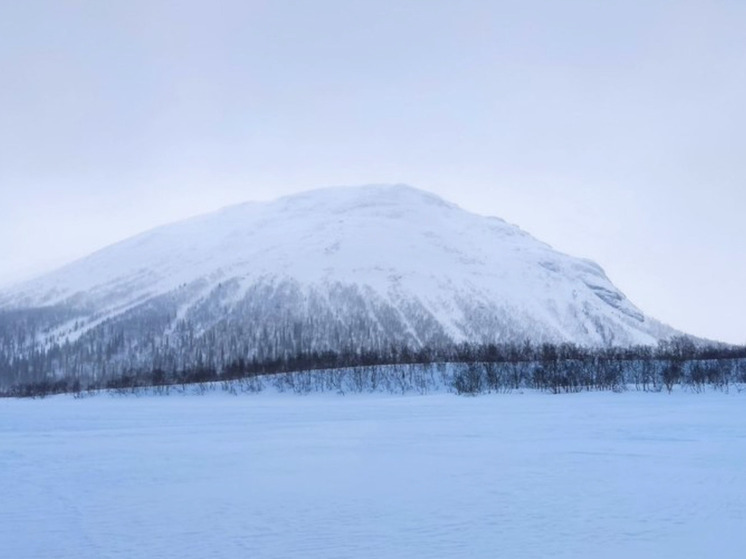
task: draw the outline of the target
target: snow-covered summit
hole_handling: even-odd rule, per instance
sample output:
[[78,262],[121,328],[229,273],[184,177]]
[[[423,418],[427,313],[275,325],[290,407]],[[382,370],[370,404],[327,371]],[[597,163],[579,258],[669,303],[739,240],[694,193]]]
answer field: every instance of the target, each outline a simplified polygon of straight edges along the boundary
[[264,202],[242,204],[149,231],[104,249],[48,275],[0,293],[0,310],[52,307],[71,311],[46,329],[59,340],[73,341],[103,325],[110,329],[137,316],[139,325],[150,313],[159,316],[153,335],[166,335],[182,323],[192,324],[197,337],[212,332],[246,337],[248,346],[279,330],[302,331],[292,343],[317,348],[396,341],[416,346],[443,341],[567,341],[590,345],[652,344],[677,332],[646,317],[612,284],[597,264],[565,255],[500,219],[475,215],[433,194],[404,185],[375,185],[321,189]]

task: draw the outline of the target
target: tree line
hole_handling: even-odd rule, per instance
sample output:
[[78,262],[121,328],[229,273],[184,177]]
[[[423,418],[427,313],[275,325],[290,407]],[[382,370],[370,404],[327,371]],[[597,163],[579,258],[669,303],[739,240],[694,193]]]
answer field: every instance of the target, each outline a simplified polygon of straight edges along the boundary
[[398,392],[426,392],[444,387],[460,394],[473,394],[533,389],[555,393],[601,390],[621,391],[631,388],[648,391],[671,391],[677,386],[684,386],[696,391],[712,388],[722,390],[746,384],[746,347],[701,344],[682,336],[653,346],[592,348],[569,344],[533,344],[527,341],[521,344],[449,344],[414,349],[406,345],[391,345],[385,349],[354,349],[288,352],[283,355],[240,357],[227,360],[219,366],[209,359],[198,359],[189,365],[165,367],[154,364],[109,371],[103,366],[92,374],[83,375],[64,371],[16,379],[0,388],[0,396],[21,397],[37,397],[58,393],[101,390],[132,391],[149,387],[163,390],[172,387],[221,383],[230,391],[242,387],[254,391],[268,386],[300,392],[320,391],[353,392],[379,391]]

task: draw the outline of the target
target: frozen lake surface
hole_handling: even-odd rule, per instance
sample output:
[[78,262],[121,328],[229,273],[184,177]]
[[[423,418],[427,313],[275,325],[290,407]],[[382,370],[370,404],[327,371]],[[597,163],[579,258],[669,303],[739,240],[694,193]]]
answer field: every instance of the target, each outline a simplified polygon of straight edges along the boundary
[[746,552],[746,394],[656,394],[630,392],[552,395],[529,393],[468,398],[445,394],[423,396],[239,395],[55,398],[39,401],[0,400],[0,549],[6,558],[342,558],[545,557],[630,558],[742,558]]

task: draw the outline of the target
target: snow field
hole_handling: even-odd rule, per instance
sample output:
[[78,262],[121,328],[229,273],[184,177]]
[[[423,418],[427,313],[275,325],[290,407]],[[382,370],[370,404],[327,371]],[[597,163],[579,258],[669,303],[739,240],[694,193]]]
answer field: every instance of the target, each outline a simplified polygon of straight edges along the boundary
[[0,550],[8,558],[205,557],[391,558],[446,557],[741,558],[746,548],[746,394],[581,393],[556,396],[529,392],[468,398],[445,394],[414,396],[315,394],[303,397],[281,394],[148,397],[56,397],[40,401],[0,400]]

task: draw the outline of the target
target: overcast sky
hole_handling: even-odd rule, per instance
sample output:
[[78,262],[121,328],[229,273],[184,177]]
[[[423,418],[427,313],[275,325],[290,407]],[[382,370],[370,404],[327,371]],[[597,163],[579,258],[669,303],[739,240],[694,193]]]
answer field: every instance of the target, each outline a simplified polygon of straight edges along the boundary
[[0,2],[0,286],[30,277],[150,227],[246,200],[260,200],[321,186],[400,182],[430,190],[472,211],[503,217],[564,252],[597,260],[629,298],[648,313],[686,332],[746,344],[746,1],[692,1],[426,0],[264,1],[46,1]]

